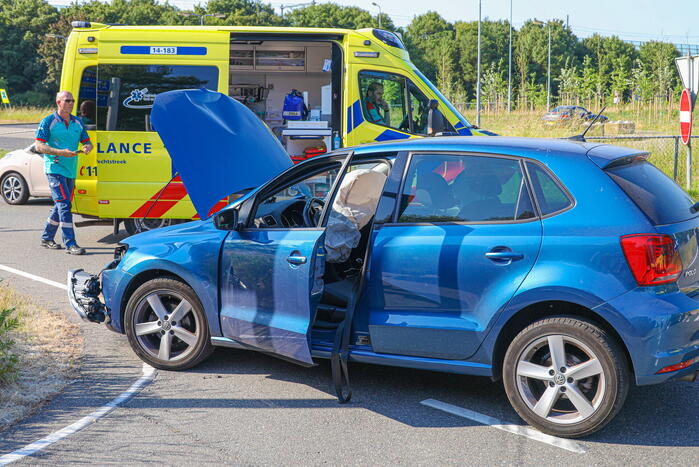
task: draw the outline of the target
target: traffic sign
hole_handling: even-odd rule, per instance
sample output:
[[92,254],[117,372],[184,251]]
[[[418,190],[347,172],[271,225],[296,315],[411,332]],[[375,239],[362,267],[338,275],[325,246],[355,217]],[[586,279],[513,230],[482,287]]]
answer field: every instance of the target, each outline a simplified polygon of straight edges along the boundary
[[681,94],[680,105],[680,127],[682,140],[683,144],[688,145],[690,140],[692,125],[692,104],[691,93],[689,89],[685,88]]
[[699,55],[695,56],[687,55],[688,56],[679,57],[675,59],[677,69],[684,87],[689,89],[692,94],[691,96],[694,100],[699,92]]
[[5,89],[0,89],[0,101],[4,104],[10,104],[10,102],[7,94]]

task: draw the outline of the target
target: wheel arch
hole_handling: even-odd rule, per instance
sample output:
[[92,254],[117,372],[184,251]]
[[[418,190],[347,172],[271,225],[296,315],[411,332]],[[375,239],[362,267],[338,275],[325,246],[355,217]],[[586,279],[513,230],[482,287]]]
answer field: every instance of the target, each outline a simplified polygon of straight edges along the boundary
[[547,300],[529,304],[512,315],[502,326],[499,331],[492,350],[492,378],[499,381],[502,377],[502,370],[505,354],[509,344],[521,331],[534,322],[547,317],[564,316],[583,318],[598,326],[613,336],[622,350],[632,373],[634,372],[634,365],[627,344],[611,323],[601,315],[590,308],[577,303],[565,300]]

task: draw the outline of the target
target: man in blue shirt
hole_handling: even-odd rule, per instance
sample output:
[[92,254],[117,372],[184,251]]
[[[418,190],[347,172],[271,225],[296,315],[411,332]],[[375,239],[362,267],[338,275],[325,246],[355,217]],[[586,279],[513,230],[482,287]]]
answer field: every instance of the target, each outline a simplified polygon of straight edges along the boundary
[[47,176],[54,205],[48,219],[42,236],[41,245],[49,249],[61,249],[60,245],[55,242],[54,238],[59,225],[61,226],[63,241],[68,254],[83,255],[86,251],[77,245],[72,222],[71,204],[75,182],[77,167],[78,145],[82,144],[81,152],[89,153],[93,147],[88,136],[84,125],[80,118],[71,115],[74,105],[74,99],[71,93],[66,91],[60,91],[56,97],[57,111],[43,119],[40,123],[36,133],[36,152],[42,153],[44,158],[44,171]]

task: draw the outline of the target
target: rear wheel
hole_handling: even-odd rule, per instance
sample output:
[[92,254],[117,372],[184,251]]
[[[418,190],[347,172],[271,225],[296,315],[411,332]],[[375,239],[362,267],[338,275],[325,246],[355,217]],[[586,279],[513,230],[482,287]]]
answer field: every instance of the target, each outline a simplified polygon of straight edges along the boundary
[[170,219],[161,219],[157,218],[151,219],[129,218],[124,220],[124,225],[129,235],[131,235],[168,226],[176,223],[176,220]]
[[11,172],[6,174],[5,174],[0,182],[0,191],[5,202],[12,205],[21,205],[26,203],[29,197],[29,191],[27,183],[21,175],[15,172]]
[[511,343],[506,353],[503,368],[503,380],[509,400],[520,416],[531,425],[546,433],[569,438],[586,436],[600,429],[615,417],[625,401],[629,386],[629,371],[625,356],[612,336],[591,322],[571,317],[554,317],[537,321],[519,333]]
[[213,350],[210,340],[210,334],[204,310],[194,291],[184,283],[170,278],[158,278],[146,282],[135,291],[127,303],[124,320],[125,330],[130,344],[135,353],[145,362],[156,368],[171,370],[182,370],[195,366],[208,356]]

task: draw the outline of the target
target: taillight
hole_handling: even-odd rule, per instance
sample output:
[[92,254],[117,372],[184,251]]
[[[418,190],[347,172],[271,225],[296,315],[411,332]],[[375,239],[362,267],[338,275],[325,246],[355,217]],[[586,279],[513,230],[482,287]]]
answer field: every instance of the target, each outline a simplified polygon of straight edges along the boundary
[[639,286],[649,286],[667,283],[677,280],[683,269],[682,263],[679,252],[675,250],[673,238],[667,235],[647,234],[621,236],[621,245],[630,268]]

